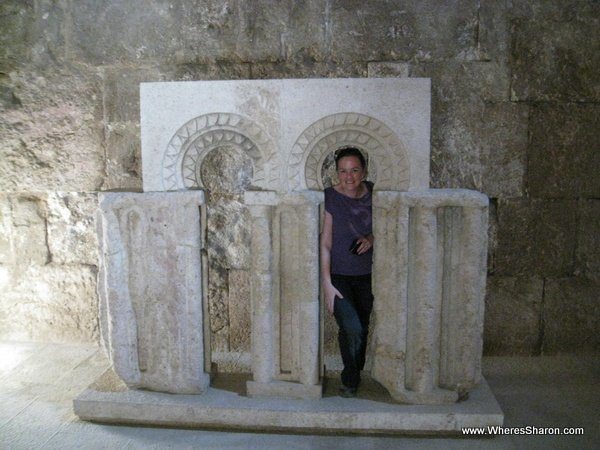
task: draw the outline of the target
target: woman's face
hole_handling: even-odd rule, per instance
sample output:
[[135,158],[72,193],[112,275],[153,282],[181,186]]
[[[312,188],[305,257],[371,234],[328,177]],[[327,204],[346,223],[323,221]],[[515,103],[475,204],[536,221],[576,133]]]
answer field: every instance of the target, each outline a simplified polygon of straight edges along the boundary
[[341,190],[348,194],[356,194],[360,188],[361,183],[365,175],[365,170],[361,165],[360,160],[355,156],[347,156],[339,159],[337,166],[337,172]]

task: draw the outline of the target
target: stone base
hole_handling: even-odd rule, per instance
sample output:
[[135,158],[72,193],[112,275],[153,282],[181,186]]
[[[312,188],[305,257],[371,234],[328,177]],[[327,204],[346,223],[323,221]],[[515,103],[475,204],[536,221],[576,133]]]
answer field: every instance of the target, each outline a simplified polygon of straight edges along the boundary
[[248,381],[246,387],[246,392],[249,398],[283,398],[309,400],[317,400],[322,398],[322,385],[306,385],[294,382],[280,381],[275,381],[267,383],[263,383],[252,381]]
[[341,398],[338,393],[339,383],[331,378],[325,386],[322,400],[296,400],[253,398],[245,396],[246,377],[217,375],[211,386],[203,395],[177,395],[128,389],[110,369],[74,400],[74,412],[82,419],[96,422],[198,428],[317,433],[406,434],[460,433],[461,427],[502,426],[504,415],[485,380],[472,392],[467,400],[447,405],[409,405],[395,403],[380,385],[365,376],[357,398]]

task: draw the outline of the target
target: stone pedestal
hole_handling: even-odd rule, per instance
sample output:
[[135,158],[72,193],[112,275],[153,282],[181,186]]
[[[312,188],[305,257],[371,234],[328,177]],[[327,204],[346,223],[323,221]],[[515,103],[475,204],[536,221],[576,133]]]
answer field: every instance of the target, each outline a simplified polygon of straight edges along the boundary
[[460,394],[472,388],[481,380],[481,365],[487,246],[487,197],[477,192],[465,190],[433,190],[402,192],[375,192],[374,197],[374,231],[375,239],[373,280],[375,301],[375,348],[372,376],[388,389],[394,400],[407,403],[430,404],[455,402]]
[[202,305],[200,207],[204,200],[203,194],[200,190],[176,193],[99,193],[98,232],[100,243],[99,295],[100,299],[100,319],[103,341],[116,374],[130,387],[175,393],[202,393],[208,385],[209,377],[204,372],[203,306]]
[[248,396],[255,397],[321,398],[320,374],[321,358],[319,352],[320,325],[319,314],[319,273],[318,268],[319,204],[323,198],[323,193],[306,191],[283,195],[267,191],[249,191],[244,195],[252,217],[251,240],[252,359],[253,379],[247,383]]

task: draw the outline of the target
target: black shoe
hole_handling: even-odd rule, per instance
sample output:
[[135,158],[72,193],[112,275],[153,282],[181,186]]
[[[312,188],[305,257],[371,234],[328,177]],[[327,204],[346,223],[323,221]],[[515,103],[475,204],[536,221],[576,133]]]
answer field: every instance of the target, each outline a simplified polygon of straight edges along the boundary
[[344,386],[340,388],[340,393],[341,397],[346,398],[352,398],[356,397],[357,388],[353,388]]

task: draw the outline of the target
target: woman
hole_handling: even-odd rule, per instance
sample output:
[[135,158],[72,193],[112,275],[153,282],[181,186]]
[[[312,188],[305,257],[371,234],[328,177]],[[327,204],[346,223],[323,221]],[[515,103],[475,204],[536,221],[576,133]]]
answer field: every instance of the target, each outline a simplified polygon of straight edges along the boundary
[[369,320],[373,304],[373,297],[371,289],[372,252],[374,238],[372,234],[372,194],[373,184],[364,180],[367,174],[365,158],[357,148],[345,148],[337,152],[335,160],[339,183],[325,190],[325,218],[320,242],[322,287],[328,311],[334,315],[339,328],[338,339],[344,368],[341,375],[342,383],[341,395],[345,397],[354,397],[360,382],[360,372],[364,366]]

